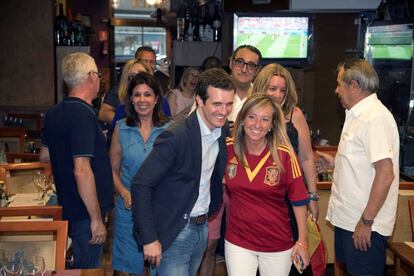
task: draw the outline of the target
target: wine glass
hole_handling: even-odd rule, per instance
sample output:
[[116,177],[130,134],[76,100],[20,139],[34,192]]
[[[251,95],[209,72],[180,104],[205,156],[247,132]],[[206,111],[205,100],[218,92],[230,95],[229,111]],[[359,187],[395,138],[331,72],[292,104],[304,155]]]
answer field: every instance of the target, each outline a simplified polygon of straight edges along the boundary
[[47,190],[49,188],[48,184],[47,177],[43,172],[39,171],[37,171],[36,173],[35,171],[33,183],[36,188],[37,188],[38,192],[38,198],[34,200],[41,201],[42,199],[44,194]]
[[25,261],[24,269],[24,273],[22,273],[26,276],[43,276],[45,272],[45,262],[43,257],[39,256],[33,256],[33,257]]
[[0,275],[3,275],[3,266],[5,265],[6,261],[5,253],[3,249],[0,249]]
[[20,258],[12,257],[4,263],[2,269],[5,276],[20,276],[22,272],[23,268]]

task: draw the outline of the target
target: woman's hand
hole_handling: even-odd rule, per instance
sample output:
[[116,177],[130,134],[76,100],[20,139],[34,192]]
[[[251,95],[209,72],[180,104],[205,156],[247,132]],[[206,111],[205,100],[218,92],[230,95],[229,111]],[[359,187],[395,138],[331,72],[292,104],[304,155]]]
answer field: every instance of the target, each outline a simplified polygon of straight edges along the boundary
[[125,190],[121,195],[122,199],[123,197],[124,203],[125,208],[130,209],[131,209],[132,205],[131,194],[129,191]]
[[312,218],[313,221],[317,221],[319,216],[319,211],[318,202],[311,199],[308,205],[308,209]]
[[305,244],[307,247],[307,242],[306,244],[302,243],[300,245],[297,243],[296,242],[292,250],[291,257],[292,262],[294,262],[295,259],[298,254],[302,260],[304,265],[303,268],[304,270],[310,263],[310,257],[307,248],[304,247]]

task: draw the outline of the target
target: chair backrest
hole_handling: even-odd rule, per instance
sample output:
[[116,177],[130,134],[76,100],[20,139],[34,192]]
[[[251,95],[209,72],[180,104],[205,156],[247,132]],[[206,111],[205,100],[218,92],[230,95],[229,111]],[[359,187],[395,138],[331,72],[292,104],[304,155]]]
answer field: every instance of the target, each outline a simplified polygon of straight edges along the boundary
[[[8,143],[9,145],[9,151],[19,152],[23,153],[25,148],[25,143],[26,137],[28,133],[28,130],[23,129],[19,128],[5,128],[1,127],[0,130],[0,140]],[[12,147],[11,143],[12,145],[16,144],[16,147]]]
[[409,211],[411,224],[412,240],[413,242],[414,240],[414,199],[410,199],[412,200],[408,200],[409,207]]
[[50,163],[34,162],[29,162],[25,163],[0,164],[0,180],[4,181],[6,193],[7,195],[18,193],[20,188],[26,190],[23,188],[30,186],[29,188],[32,188],[32,191],[36,191],[36,189],[30,185],[33,181],[33,177],[35,172],[39,170],[47,175],[51,175],[51,168]]
[[0,218],[5,217],[24,217],[35,216],[50,217],[54,220],[62,220],[62,206],[29,206],[27,207],[8,207],[0,208]]
[[6,155],[7,163],[13,163],[32,162],[38,162],[39,160],[39,154],[37,153],[22,153],[6,152]]
[[55,270],[65,270],[65,265],[66,253],[68,233],[68,221],[36,221],[14,222],[0,222],[0,235],[11,235],[18,234],[20,238],[18,240],[22,239],[21,235],[26,235],[41,234],[50,232],[54,232],[55,246]]

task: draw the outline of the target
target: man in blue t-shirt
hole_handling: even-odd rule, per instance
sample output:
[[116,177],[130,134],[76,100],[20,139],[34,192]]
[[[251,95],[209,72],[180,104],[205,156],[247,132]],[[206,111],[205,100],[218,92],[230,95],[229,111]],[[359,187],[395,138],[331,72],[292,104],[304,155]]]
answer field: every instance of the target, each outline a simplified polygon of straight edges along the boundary
[[69,235],[72,239],[74,254],[74,268],[101,268],[102,250],[107,234],[104,222],[105,213],[113,207],[113,185],[110,161],[106,146],[106,140],[96,117],[96,112],[91,105],[98,93],[101,74],[98,73],[96,64],[93,58],[83,53],[74,53],[68,55],[63,59],[62,66],[63,79],[69,88],[69,94],[58,104],[49,110],[44,121],[44,132],[42,138],[42,145],[40,156],[42,162],[51,162],[52,170],[55,180],[59,204],[63,206],[63,218],[69,221]]

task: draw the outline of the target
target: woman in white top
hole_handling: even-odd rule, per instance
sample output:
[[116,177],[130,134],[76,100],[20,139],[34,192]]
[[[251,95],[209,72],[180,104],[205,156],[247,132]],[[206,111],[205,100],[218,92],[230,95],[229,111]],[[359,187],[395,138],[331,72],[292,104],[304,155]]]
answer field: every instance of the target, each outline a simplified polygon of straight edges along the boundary
[[172,89],[167,97],[173,119],[177,121],[185,117],[189,112],[192,106],[195,101],[195,89],[197,85],[200,72],[200,69],[193,67],[188,67],[184,71],[179,84],[176,89]]

